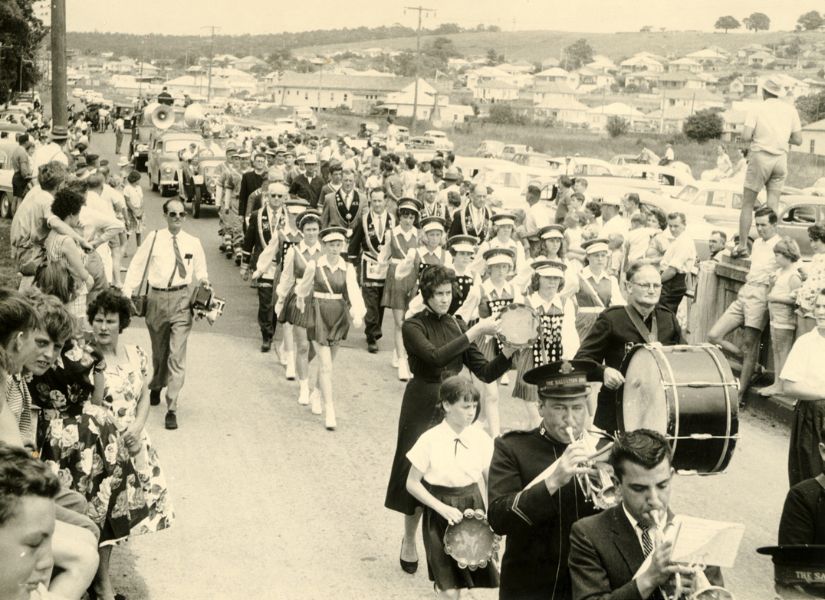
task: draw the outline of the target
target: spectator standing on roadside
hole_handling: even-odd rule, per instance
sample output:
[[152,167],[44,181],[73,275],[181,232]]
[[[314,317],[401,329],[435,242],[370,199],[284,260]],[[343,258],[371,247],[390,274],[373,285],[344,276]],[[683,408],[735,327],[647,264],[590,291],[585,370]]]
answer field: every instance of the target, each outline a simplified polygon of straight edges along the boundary
[[32,142],[27,134],[22,134],[18,139],[18,146],[13,150],[10,161],[11,167],[13,169],[12,184],[13,197],[12,210],[12,215],[31,185],[32,177],[31,163],[28,148]]
[[739,243],[731,254],[734,258],[748,256],[748,251],[742,240],[747,240],[753,219],[753,211],[758,193],[765,187],[767,194],[767,205],[776,210],[787,173],[787,156],[789,144],[799,146],[802,142],[800,117],[794,105],[783,100],[785,91],[781,83],[771,76],[762,83],[763,102],[756,104],[748,114],[745,120],[741,138],[745,142],[750,142],[747,168],[745,176],[743,199],[739,224]]

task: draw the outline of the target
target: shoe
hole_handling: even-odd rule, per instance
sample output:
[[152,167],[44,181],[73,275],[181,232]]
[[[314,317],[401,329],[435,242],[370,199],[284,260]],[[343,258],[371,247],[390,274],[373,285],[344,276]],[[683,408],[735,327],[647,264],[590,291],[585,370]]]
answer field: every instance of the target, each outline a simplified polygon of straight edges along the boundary
[[232,252],[226,252],[225,255],[226,259],[230,260],[234,257],[233,256]]
[[161,400],[160,396],[161,394],[161,390],[150,390],[150,405],[155,406],[159,405]]
[[261,345],[260,349],[262,353],[266,353],[270,352],[271,348],[271,340],[264,340]]
[[234,261],[236,266],[240,266],[241,264],[242,258],[239,254],[234,257]]
[[285,368],[285,376],[287,380],[291,381],[295,380],[296,376],[295,358],[293,352],[285,352],[286,363]]
[[[399,562],[402,570],[409,574],[416,574],[418,567],[418,560],[414,561],[407,561],[399,556]],[[403,539],[402,541],[402,551],[403,549]]]
[[317,415],[322,415],[321,401],[321,397],[320,392],[317,388],[312,390],[309,397],[311,406],[311,410],[312,414]]
[[378,353],[379,349],[377,343],[374,341],[370,341],[367,345],[367,349],[369,353],[373,354]]
[[736,246],[730,253],[731,259],[744,259],[750,256],[748,249],[746,247]]
[[397,350],[394,350],[391,362],[391,364],[393,368],[397,368],[398,366],[398,357]]
[[398,376],[399,380],[404,382],[408,381],[411,377],[408,366],[407,361],[405,356],[399,360],[398,367]]
[[310,403],[309,396],[310,396],[309,392],[308,381],[304,380],[299,382],[300,388],[298,400],[298,404],[302,406],[306,406]]
[[501,376],[500,381],[501,385],[502,385],[506,386],[510,384],[510,381],[509,374],[505,373],[505,374]]
[[178,427],[178,425],[175,411],[167,411],[165,418],[165,428],[168,430],[176,430]]
[[224,253],[226,249],[225,244],[221,243],[218,248],[220,252]]
[[328,403],[330,404],[325,408],[325,428],[329,431],[334,431],[337,425],[336,420],[335,412],[332,403]]

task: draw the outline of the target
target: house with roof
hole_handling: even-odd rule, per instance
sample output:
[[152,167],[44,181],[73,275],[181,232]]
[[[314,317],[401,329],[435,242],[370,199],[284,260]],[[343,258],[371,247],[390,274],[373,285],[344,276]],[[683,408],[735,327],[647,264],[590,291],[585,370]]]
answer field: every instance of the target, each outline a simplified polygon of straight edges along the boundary
[[[432,85],[423,79],[419,79],[417,98],[416,115],[418,119],[427,120],[439,115],[442,111],[446,111],[449,104],[449,98],[447,94],[442,94]],[[400,91],[387,93],[385,100],[381,103],[381,107],[387,109],[388,113],[403,117],[412,117],[414,107],[415,91],[415,82],[408,80],[405,86]],[[455,115],[455,110],[450,112]]]
[[512,75],[517,74],[531,74],[535,69],[535,64],[522,60],[511,63],[503,63],[496,66],[498,68]]
[[604,55],[593,55],[593,61],[584,66],[592,69],[599,70],[606,72],[618,70],[614,62],[608,57]]
[[558,67],[547,69],[535,74],[534,79],[535,83],[562,83],[574,87],[578,84],[579,79],[577,75]]
[[736,53],[736,58],[739,63],[747,64],[748,58],[753,54],[759,52],[764,52],[773,55],[773,50],[766,46],[759,44],[749,44],[739,49]]
[[519,98],[519,87],[505,80],[492,79],[494,80],[486,80],[480,83],[472,90],[474,99],[489,103],[513,101]]
[[658,76],[658,89],[663,90],[690,89],[704,89],[706,86],[706,82],[694,73],[681,71],[677,72],[663,73]]
[[645,115],[640,111],[633,107],[623,103],[618,102],[600,106],[596,106],[587,110],[586,117],[589,129],[596,131],[605,131],[609,117],[619,117],[624,119],[629,122],[632,128],[639,122],[645,120]]
[[535,106],[533,111],[534,117],[550,119],[562,124],[575,127],[586,127],[588,106],[587,106],[575,99],[567,98],[558,100],[548,100],[541,106]]
[[776,60],[775,56],[771,53],[762,51],[758,51],[748,56],[746,60],[746,64],[752,67],[766,67],[773,64]]
[[[207,97],[210,86],[208,74],[194,74],[192,75],[185,75],[168,80],[163,84],[172,96],[183,96],[185,95],[203,97]],[[222,78],[213,76],[211,83],[211,92],[213,97],[229,97],[236,91],[227,80]]]
[[742,96],[744,93],[744,81],[742,76],[732,79],[728,85],[728,93],[735,96]]
[[536,83],[532,86],[522,91],[520,98],[528,101],[538,108],[553,108],[563,105],[569,105],[571,101],[576,99],[576,93],[571,87],[564,83],[554,82],[548,83]]
[[801,128],[802,142],[798,151],[819,156],[825,156],[825,119],[807,124]]
[[640,53],[620,63],[619,66],[622,72],[629,73],[644,71],[648,71],[652,73],[659,73],[664,72],[665,68],[663,63],[645,53]]
[[660,73],[652,72],[646,70],[632,73],[628,73],[625,78],[624,88],[633,87],[646,91],[657,87]]
[[683,57],[678,59],[670,61],[667,65],[667,70],[670,72],[679,72],[681,71],[693,73],[699,73],[704,70],[703,65],[698,61],[687,57]]
[[248,72],[258,68],[258,69],[267,67],[267,63],[261,59],[255,56],[250,55],[237,60],[232,63],[233,68],[241,71]]
[[694,60],[700,63],[704,70],[717,70],[720,66],[728,64],[729,60],[727,53],[723,53],[711,48],[707,48],[687,54],[686,58]]
[[471,70],[466,73],[466,87],[475,94],[475,89],[479,87],[483,83],[495,80],[504,81],[516,86],[519,89],[531,84],[533,80],[533,76],[529,74],[519,73],[512,74],[497,67],[485,66]]
[[607,72],[587,67],[583,67],[572,73],[578,77],[576,88],[577,92],[582,93],[588,93],[597,90],[611,87],[616,82],[615,77]]

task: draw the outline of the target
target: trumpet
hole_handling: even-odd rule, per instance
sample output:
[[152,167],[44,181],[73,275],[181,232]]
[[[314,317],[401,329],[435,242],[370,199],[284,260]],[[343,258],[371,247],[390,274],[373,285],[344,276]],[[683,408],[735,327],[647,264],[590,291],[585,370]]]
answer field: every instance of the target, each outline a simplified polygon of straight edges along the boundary
[[581,472],[576,474],[577,481],[586,499],[592,503],[595,508],[602,510],[616,506],[619,501],[612,475],[612,469],[604,463],[595,459],[606,453],[613,444],[609,444],[600,450],[596,450],[594,441],[583,433],[581,437],[577,440],[574,435],[572,427],[567,426],[566,431],[572,443],[582,440],[590,454],[585,462],[579,465]]

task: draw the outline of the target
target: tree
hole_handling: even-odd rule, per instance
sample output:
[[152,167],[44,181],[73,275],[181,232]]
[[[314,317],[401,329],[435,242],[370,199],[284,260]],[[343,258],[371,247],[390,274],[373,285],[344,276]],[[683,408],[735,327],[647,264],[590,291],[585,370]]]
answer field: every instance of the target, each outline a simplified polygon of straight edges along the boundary
[[703,142],[712,139],[718,139],[723,134],[723,121],[717,110],[707,109],[695,113],[686,119],[683,128],[684,134],[689,138],[699,142]]
[[798,18],[797,23],[803,29],[807,31],[812,31],[820,28],[823,24],[825,22],[820,14],[816,11],[810,11],[803,14]]
[[611,138],[617,138],[627,133],[630,129],[630,122],[627,120],[617,115],[611,115],[608,119],[606,125],[607,132]]
[[571,45],[566,48],[563,53],[563,57],[561,63],[562,68],[569,70],[577,69],[593,61],[593,50],[586,39],[582,38],[577,40]]
[[444,37],[439,37],[435,39],[423,49],[423,54],[433,58],[445,69],[449,58],[461,56],[451,39]]
[[714,28],[717,29],[723,29],[725,34],[732,29],[737,29],[742,25],[735,17],[728,15],[719,17],[715,23]]
[[39,46],[46,34],[46,29],[40,20],[33,15],[32,0],[6,0],[0,3],[0,40],[2,47],[0,54],[0,103],[8,101],[11,91],[31,89],[40,79],[41,75],[37,68],[36,59]]
[[800,116],[801,121],[806,124],[825,118],[825,91],[820,93],[801,97],[796,100],[795,104]]
[[640,32],[644,33],[648,33],[652,32],[652,26],[648,25],[645,25],[640,28]]
[[486,54],[487,64],[490,66],[494,66],[504,61],[499,61],[499,55],[494,48],[489,48]]
[[767,31],[770,27],[770,19],[766,14],[759,12],[755,12],[743,19],[743,23],[748,30],[756,31],[763,30]]
[[524,116],[515,111],[511,105],[499,103],[490,105],[488,120],[490,123],[508,125],[521,125],[526,124],[527,120]]

